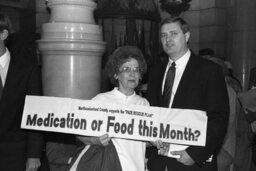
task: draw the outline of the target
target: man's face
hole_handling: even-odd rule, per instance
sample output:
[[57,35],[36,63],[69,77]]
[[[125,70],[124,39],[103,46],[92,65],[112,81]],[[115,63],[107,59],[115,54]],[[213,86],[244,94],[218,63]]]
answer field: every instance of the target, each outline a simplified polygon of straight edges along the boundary
[[190,33],[188,32],[184,34],[181,29],[180,25],[177,23],[167,23],[162,26],[160,32],[161,44],[162,42],[163,49],[168,55],[174,61],[178,59],[182,56],[187,52],[187,43],[189,39]]

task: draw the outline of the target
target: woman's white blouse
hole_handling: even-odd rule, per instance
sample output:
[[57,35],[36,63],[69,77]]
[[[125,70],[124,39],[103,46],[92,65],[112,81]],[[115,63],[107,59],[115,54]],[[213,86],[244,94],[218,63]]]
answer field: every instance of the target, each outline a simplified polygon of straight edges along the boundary
[[[117,151],[122,168],[123,171],[141,171],[145,170],[145,160],[144,162],[145,157],[146,143],[141,141],[136,141],[125,139],[116,138],[112,138],[113,143]],[[125,105],[144,105],[149,106],[149,103],[145,98],[141,97],[135,93],[131,96],[127,96],[122,93],[116,88],[112,89],[114,90],[108,92],[99,94],[92,99],[94,100],[108,102]]]

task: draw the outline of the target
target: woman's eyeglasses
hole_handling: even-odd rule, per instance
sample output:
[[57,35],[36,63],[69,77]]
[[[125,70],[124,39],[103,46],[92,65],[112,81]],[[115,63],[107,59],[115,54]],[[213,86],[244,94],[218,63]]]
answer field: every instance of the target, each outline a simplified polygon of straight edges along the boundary
[[142,71],[143,70],[138,67],[132,67],[134,68],[128,67],[122,67],[121,69],[120,67],[120,71],[119,69],[120,73],[131,73],[132,72],[137,73],[141,73]]

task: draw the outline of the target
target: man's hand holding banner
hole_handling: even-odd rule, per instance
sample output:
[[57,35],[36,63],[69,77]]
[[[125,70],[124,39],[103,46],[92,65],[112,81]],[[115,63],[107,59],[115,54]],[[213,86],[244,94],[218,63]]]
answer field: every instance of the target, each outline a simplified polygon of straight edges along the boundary
[[207,117],[205,112],[196,110],[178,109],[165,108],[134,105],[127,106],[110,103],[106,103],[90,100],[82,100],[67,98],[63,98],[40,96],[27,96],[26,98],[21,126],[21,128],[45,131],[68,133],[89,136],[100,136],[107,133],[112,137],[124,138],[145,141],[152,141],[161,140],[164,142],[187,145],[204,146],[206,139]]

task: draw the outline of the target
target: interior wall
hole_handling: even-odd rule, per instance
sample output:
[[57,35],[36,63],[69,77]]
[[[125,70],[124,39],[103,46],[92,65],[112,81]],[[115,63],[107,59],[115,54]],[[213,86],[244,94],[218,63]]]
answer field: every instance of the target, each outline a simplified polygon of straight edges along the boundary
[[12,22],[13,29],[12,32],[21,32],[19,31],[28,32],[34,32],[35,26],[35,2],[37,1],[33,0],[1,0],[0,3],[0,11],[8,15],[10,19]]
[[[190,3],[190,7],[188,11],[181,13],[180,16],[184,18],[191,26],[191,35],[189,43],[189,46],[194,53],[198,53],[199,50],[203,48],[212,48],[215,52],[217,56],[221,57],[226,58],[226,33],[227,29],[226,28],[227,24],[226,17],[226,7],[227,9],[226,0],[192,0]],[[161,10],[160,6],[159,8],[160,15],[162,19],[171,15]],[[159,7],[159,0],[155,0],[158,4]]]
[[188,21],[191,26],[191,35],[190,46],[192,50],[196,53],[201,49],[206,48],[212,48],[215,52],[216,56],[226,58],[226,0],[194,0],[191,2],[191,6],[189,10],[183,14],[184,18]]
[[[196,53],[202,48],[209,47],[213,49],[218,57],[222,57],[229,60],[235,69],[234,74],[239,78],[245,88],[249,75],[249,71],[251,68],[256,66],[256,61],[254,57],[255,51],[254,45],[255,31],[255,25],[252,21],[255,16],[255,5],[256,1],[248,0],[193,0],[190,2],[191,6],[189,10],[180,15],[185,18],[191,26],[191,37],[189,43],[190,48]],[[46,9],[45,0],[14,0],[10,1],[6,0],[0,0],[0,10],[5,13],[11,18],[13,25],[13,32],[23,31],[40,33],[41,25],[49,21],[49,15]],[[159,6],[159,0],[155,0],[158,5],[161,18],[169,17],[169,14],[161,10]]]
[[250,71],[253,67],[256,67],[256,57],[255,59],[256,50],[255,46],[256,42],[256,24],[255,20],[256,16],[256,0],[227,0],[228,4],[228,8],[227,9],[228,13],[227,38],[227,47],[228,59],[232,62],[234,74],[238,77],[242,85],[244,90],[248,89],[248,83],[249,79]]
[[[192,50],[196,53],[202,48],[209,47],[215,50],[217,55],[226,58],[226,30],[227,32],[226,25],[226,0],[193,0],[190,2],[191,6],[189,10],[180,15],[187,20],[191,26],[191,37],[189,43]],[[40,33],[42,23],[45,23],[49,21],[49,15],[46,9],[45,0],[28,0],[24,1],[24,0],[18,5],[14,6],[14,4],[6,3],[9,1],[2,1],[0,4],[0,9],[8,14],[13,22],[14,32],[21,30],[27,30],[31,31],[35,28],[36,33]],[[158,5],[161,18],[169,17],[169,14],[161,10],[159,6],[159,0],[155,0]]]

